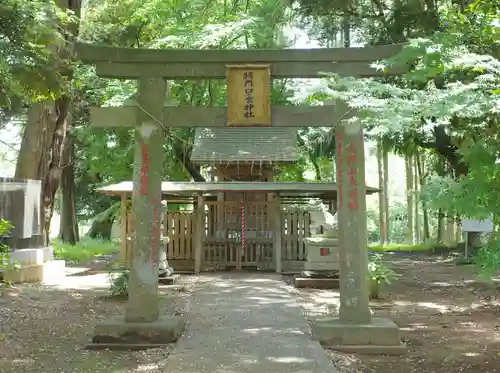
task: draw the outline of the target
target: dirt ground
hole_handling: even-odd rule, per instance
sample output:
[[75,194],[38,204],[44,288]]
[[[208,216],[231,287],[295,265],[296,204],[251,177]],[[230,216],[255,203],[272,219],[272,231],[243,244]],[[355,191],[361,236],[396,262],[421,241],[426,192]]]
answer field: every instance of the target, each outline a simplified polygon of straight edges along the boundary
[[[105,274],[99,274],[82,276],[77,273],[73,276],[68,276],[62,288],[37,285],[21,285],[7,291],[0,297],[0,373],[111,373],[115,372],[126,373],[139,372],[160,373],[171,348],[163,348],[132,352],[89,351],[84,348],[91,338],[93,325],[109,317],[123,313],[125,301],[108,299],[107,294],[108,279]],[[194,278],[185,276],[183,280],[187,285],[173,289],[161,287],[163,314],[184,314],[189,311],[192,288],[194,284]]]
[[[328,351],[339,373],[437,373],[478,372],[487,373],[500,372],[500,294],[495,284],[478,281],[471,267],[459,266],[434,259],[421,257],[394,259],[389,263],[402,277],[384,289],[382,299],[370,303],[375,315],[391,317],[401,328],[403,338],[409,349],[409,355],[401,357],[361,356],[349,355]],[[0,298],[0,373],[129,373],[138,372],[161,373],[171,348],[132,352],[89,351],[84,348],[91,338],[92,326],[106,318],[123,312],[124,301],[106,299],[108,281],[105,274],[83,274],[75,270],[75,274],[69,277],[59,286],[21,285],[4,293]],[[339,295],[338,291],[313,290],[295,291],[299,294],[299,299],[307,318],[312,319],[327,312],[337,312]],[[190,310],[191,296],[196,286],[194,277],[184,276],[182,280],[186,285],[176,289],[161,287],[164,314],[185,314]]]
[[[500,293],[496,284],[479,281],[470,266],[460,266],[430,258],[405,258],[391,260],[389,265],[402,275],[400,279],[385,288],[381,300],[370,302],[374,315],[389,317],[399,325],[402,331],[402,336],[410,352],[406,357],[388,356],[360,356],[329,352],[335,365],[341,373],[401,373],[405,372],[419,373],[478,372],[487,373],[500,372]],[[339,292],[316,290],[305,290],[300,292],[302,305],[307,318],[312,319],[328,311],[337,311]]]

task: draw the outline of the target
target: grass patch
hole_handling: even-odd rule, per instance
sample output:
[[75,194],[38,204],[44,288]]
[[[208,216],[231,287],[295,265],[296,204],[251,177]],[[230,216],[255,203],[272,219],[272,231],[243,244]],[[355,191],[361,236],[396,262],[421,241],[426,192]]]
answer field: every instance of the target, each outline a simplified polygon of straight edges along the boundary
[[74,246],[63,243],[57,240],[52,240],[52,245],[54,249],[54,256],[59,259],[61,259],[75,263],[81,263],[88,262],[97,256],[116,253],[119,249],[119,243],[107,240],[89,239],[83,239]]
[[433,251],[437,248],[435,244],[425,244],[421,243],[423,244],[418,244],[414,245],[410,244],[397,244],[379,245],[375,244],[369,245],[368,249],[371,251],[380,252],[422,252]]

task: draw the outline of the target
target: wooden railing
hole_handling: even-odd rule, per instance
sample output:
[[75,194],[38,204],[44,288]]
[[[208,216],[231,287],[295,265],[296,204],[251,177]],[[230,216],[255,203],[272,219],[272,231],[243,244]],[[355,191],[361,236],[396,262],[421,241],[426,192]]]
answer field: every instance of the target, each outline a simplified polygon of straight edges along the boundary
[[[269,269],[274,268],[274,254],[273,244],[276,238],[276,233],[270,221],[270,203],[253,201],[242,204],[238,202],[207,202],[205,210],[203,239],[202,264],[209,268],[220,268],[235,266],[239,259],[242,266],[255,266]],[[177,270],[192,270],[195,258],[196,213],[189,211],[165,213],[162,234],[169,238],[165,248],[169,264]],[[303,238],[310,236],[310,213],[303,211],[287,211],[281,210],[281,262],[294,262],[299,265],[307,259],[307,253]],[[130,261],[133,243],[133,226],[132,215],[129,211],[127,215],[127,239],[125,245],[122,245],[122,258],[126,261]],[[244,223],[242,223],[242,213],[244,213]]]

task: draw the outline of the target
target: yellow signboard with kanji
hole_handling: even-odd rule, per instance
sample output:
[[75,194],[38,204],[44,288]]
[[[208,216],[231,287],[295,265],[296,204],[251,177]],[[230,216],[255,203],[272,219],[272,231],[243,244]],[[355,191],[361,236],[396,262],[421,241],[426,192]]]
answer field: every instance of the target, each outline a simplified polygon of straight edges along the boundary
[[270,69],[269,65],[229,65],[227,68],[227,124],[230,126],[271,126],[270,82]]

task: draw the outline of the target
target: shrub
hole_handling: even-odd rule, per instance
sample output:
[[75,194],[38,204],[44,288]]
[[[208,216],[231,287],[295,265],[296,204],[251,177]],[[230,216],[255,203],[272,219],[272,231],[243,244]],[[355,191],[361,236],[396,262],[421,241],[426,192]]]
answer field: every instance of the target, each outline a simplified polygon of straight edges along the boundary
[[[0,241],[0,268],[7,268],[9,265],[9,261],[11,253],[11,250],[9,246],[4,243]],[[0,236],[4,236],[8,235],[13,228],[15,227],[12,225],[6,220],[2,218],[1,220],[0,218]]]
[[128,296],[129,271],[127,268],[122,266],[118,264],[113,264],[109,266],[108,276],[110,283],[110,289],[109,287],[110,296],[118,298],[124,298]]
[[369,281],[370,299],[375,299],[379,298],[380,294],[380,285],[384,283],[385,284],[389,284],[393,281],[397,279],[399,275],[382,262],[383,256],[380,254],[375,254],[370,257],[368,265],[368,277]]
[[116,242],[108,240],[94,239],[86,238],[74,245],[66,244],[57,240],[52,241],[52,245],[54,249],[54,255],[56,258],[65,260],[74,263],[83,263],[88,262],[98,256],[116,253],[119,249],[118,245]]

